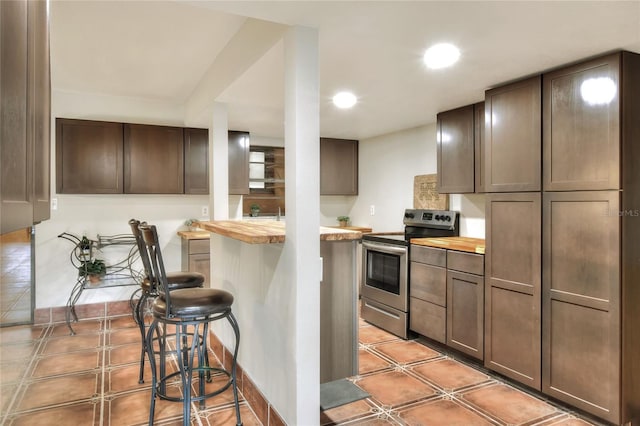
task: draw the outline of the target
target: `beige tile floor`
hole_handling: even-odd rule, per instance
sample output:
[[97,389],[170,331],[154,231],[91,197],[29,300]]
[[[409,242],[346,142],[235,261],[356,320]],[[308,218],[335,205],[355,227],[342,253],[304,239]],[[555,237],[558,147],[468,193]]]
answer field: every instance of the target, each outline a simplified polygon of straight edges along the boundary
[[[65,323],[46,326],[17,326],[0,328],[0,424],[9,426],[26,425],[76,425],[121,426],[146,424],[150,394],[150,381],[138,385],[139,333],[130,315],[98,320],[82,321],[74,326],[77,336],[69,336]],[[321,424],[358,425],[496,425],[581,426],[596,424],[550,402],[522,391],[480,369],[414,340],[404,341],[361,320],[360,324],[359,375],[349,379],[371,394],[369,398],[321,413]],[[208,401],[204,410],[195,406],[191,424],[207,426],[235,424],[232,395],[230,390]],[[159,400],[155,417],[157,425],[176,425],[181,423],[181,404]],[[261,424],[245,400],[241,397],[241,409],[244,426]]]

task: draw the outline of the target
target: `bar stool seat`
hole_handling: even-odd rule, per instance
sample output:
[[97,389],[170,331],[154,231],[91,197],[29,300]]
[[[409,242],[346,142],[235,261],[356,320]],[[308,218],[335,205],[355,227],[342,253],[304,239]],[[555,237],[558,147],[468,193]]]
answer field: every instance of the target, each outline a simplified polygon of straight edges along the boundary
[[[149,425],[153,425],[156,398],[179,402],[183,404],[183,426],[191,425],[191,404],[197,401],[203,409],[205,400],[221,393],[232,387],[234,400],[237,426],[242,426],[238,396],[236,370],[240,336],[239,327],[231,309],[234,299],[232,294],[221,289],[201,288],[178,289],[170,291],[155,226],[141,224],[139,227],[152,268],[149,279],[159,290],[159,295],[154,299],[151,309],[154,318],[148,330],[145,344],[152,372],[152,388],[149,417]],[[209,322],[226,319],[234,332],[235,342],[230,368],[210,366],[207,355],[208,351],[207,342]],[[175,328],[175,350],[169,352],[177,354],[178,371],[167,373],[167,344],[167,327]],[[217,383],[217,388],[206,392],[205,385],[205,375],[208,379],[212,373],[222,373],[228,379]],[[182,395],[169,395],[167,384],[175,377],[180,377]],[[159,361],[156,360],[153,344],[154,340],[159,343]],[[192,388],[193,378],[196,373],[198,378],[198,386]]]
[[[129,222],[132,233],[135,237],[144,271],[145,277],[140,284],[140,296],[134,308],[133,313],[134,319],[138,325],[141,335],[141,347],[139,377],[139,384],[144,383],[144,371],[146,348],[146,330],[144,318],[145,312],[145,307],[149,298],[153,298],[160,295],[160,289],[148,278],[153,275],[145,244],[139,229],[140,221],[132,218]],[[202,288],[206,279],[203,274],[196,272],[175,271],[166,273],[169,291],[191,288]]]
[[[199,289],[183,289],[171,291],[171,312],[174,317],[179,317],[184,320],[223,313],[230,308],[233,303],[233,296],[229,293],[223,290],[198,288]],[[154,300],[152,309],[155,316],[167,317],[167,303],[165,297],[158,297]]]
[[[169,283],[169,290],[171,291],[188,288],[198,288],[203,286],[205,278],[203,274],[196,272],[167,272],[167,279]],[[145,278],[141,284],[143,291],[151,292],[154,291],[148,278]]]

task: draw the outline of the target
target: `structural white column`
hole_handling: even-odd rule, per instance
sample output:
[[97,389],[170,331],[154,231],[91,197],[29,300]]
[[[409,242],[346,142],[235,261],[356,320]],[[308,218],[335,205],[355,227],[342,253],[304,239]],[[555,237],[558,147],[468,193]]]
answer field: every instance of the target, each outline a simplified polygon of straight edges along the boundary
[[295,292],[295,365],[291,366],[296,385],[295,414],[289,409],[285,416],[288,424],[307,425],[319,424],[320,386],[320,263],[319,218],[320,213],[319,192],[319,90],[318,33],[316,29],[301,27],[291,27],[284,36],[285,78],[285,136],[286,238],[284,250],[287,274],[293,280]]
[[215,102],[213,108],[209,130],[209,136],[210,194],[210,218],[213,220],[227,220],[229,216],[228,167],[228,124],[227,105],[223,103]]

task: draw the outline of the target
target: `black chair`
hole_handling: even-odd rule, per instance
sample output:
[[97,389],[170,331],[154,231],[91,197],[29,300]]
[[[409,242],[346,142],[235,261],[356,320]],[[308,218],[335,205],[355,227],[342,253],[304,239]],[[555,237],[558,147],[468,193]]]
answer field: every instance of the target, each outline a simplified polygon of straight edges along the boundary
[[[159,290],[149,277],[153,275],[151,264],[145,244],[139,229],[140,221],[132,218],[129,222],[132,233],[135,237],[144,271],[144,277],[140,284],[140,296],[134,308],[133,313],[134,319],[139,327],[141,335],[141,349],[139,379],[140,384],[144,383],[144,370],[146,347],[146,330],[144,318],[145,314],[145,308],[149,299],[159,295]],[[188,288],[198,288],[203,287],[205,279],[203,274],[195,272],[168,272],[167,277],[169,291]]]
[[[169,284],[159,244],[156,227],[151,225],[139,225],[152,268],[150,279],[159,289],[159,294],[154,300],[152,306],[153,319],[146,336],[146,346],[152,370],[152,391],[150,407],[149,425],[153,424],[156,397],[183,403],[183,425],[190,425],[191,403],[198,401],[202,409],[206,399],[222,393],[232,386],[233,391],[237,425],[242,425],[239,407],[236,374],[237,357],[240,337],[238,323],[231,310],[234,299],[230,293],[224,290],[205,288],[177,289],[169,291]],[[230,370],[210,366],[207,357],[207,339],[209,322],[227,318],[235,334],[235,344]],[[182,355],[178,357],[178,371],[167,373],[167,329],[175,327],[175,354]],[[215,390],[205,393],[205,376],[215,372],[223,373],[226,378]],[[168,395],[166,383],[175,377],[179,377],[182,387],[182,396]],[[155,339],[160,343],[159,369],[157,368],[153,343]],[[198,373],[198,391],[192,394],[192,382],[194,373]]]

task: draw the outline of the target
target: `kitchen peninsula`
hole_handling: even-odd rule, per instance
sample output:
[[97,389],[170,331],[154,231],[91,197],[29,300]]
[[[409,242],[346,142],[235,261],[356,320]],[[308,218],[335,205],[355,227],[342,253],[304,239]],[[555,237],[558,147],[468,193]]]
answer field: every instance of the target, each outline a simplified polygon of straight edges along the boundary
[[[294,244],[285,244],[285,223],[281,221],[249,220],[223,220],[197,223],[200,228],[211,232],[211,258],[212,286],[221,287],[235,295],[233,309],[241,328],[241,340],[238,362],[244,372],[271,403],[277,407],[293,399],[287,377],[294,370],[292,349],[288,343],[291,335],[295,332],[293,299],[299,286],[320,285],[320,382],[324,383],[358,374],[357,257],[357,245],[363,234],[358,231],[326,227],[319,227],[318,236],[320,241],[321,275],[316,282],[294,282],[282,266],[285,260],[298,255]],[[214,332],[226,347],[231,347],[233,340],[231,330],[215,324]]]

